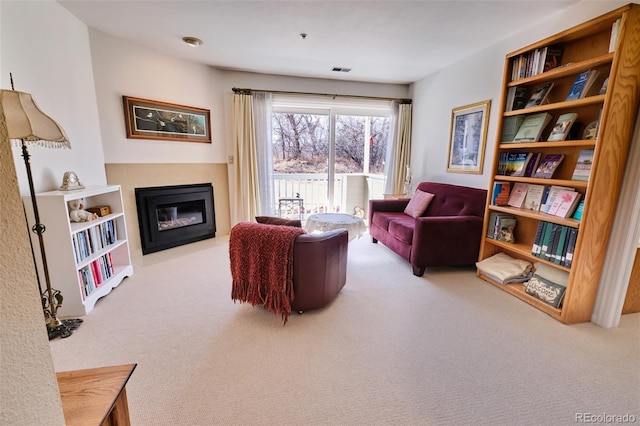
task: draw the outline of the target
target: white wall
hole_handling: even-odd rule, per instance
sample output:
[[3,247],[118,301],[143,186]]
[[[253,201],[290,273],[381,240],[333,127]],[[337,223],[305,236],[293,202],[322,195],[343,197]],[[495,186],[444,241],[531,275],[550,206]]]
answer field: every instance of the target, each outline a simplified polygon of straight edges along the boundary
[[[13,74],[15,89],[30,93],[43,111],[62,126],[70,139],[72,149],[53,149],[35,146],[29,148],[36,192],[54,190],[60,185],[65,171],[74,170],[83,184],[102,184],[106,183],[92,68],[87,27],[57,3],[52,1],[35,1],[31,2],[0,2],[2,17],[0,29],[2,71],[0,75],[0,86],[4,89],[10,89],[9,72]],[[20,191],[24,195],[29,194],[24,162],[19,148],[14,147],[13,152],[19,180]]]
[[[103,32],[91,29],[89,30],[101,132],[104,145],[105,163],[226,163],[226,152],[224,137],[224,119],[221,72],[210,67],[170,57]],[[130,139],[126,138],[122,95],[207,109],[211,110],[212,144],[202,143]]]
[[[98,30],[89,29],[91,50],[105,163],[226,163],[229,155],[234,152],[231,142],[231,104],[233,87],[273,90],[296,91],[388,97],[408,97],[408,85],[387,85],[289,77],[221,70],[171,57]],[[209,109],[211,113],[213,144],[126,139],[122,99],[123,95]]]

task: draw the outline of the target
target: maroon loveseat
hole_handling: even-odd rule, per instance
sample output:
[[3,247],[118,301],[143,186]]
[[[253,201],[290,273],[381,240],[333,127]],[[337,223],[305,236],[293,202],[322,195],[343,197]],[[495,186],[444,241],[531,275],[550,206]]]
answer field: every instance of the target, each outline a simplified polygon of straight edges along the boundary
[[436,195],[421,217],[415,218],[403,213],[410,199],[397,199],[369,200],[369,230],[373,243],[381,242],[390,249],[411,263],[414,275],[421,277],[428,266],[461,266],[474,264],[478,260],[487,190],[433,182],[421,182],[417,189]]

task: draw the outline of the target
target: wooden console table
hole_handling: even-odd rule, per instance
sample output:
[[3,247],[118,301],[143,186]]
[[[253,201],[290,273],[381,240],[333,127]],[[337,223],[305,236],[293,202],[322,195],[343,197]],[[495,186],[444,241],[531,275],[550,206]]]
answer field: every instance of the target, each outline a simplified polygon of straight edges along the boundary
[[95,425],[114,426],[130,426],[130,421],[125,386],[137,364],[121,365],[56,373],[61,398],[65,421],[67,426],[91,426]]

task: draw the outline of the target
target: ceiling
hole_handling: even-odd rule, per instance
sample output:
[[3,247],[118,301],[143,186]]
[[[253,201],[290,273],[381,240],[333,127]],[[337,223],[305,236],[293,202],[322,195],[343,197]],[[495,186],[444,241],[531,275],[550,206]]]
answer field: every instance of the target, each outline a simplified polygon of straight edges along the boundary
[[[323,0],[290,1],[152,0],[139,1],[97,0],[61,1],[60,4],[89,26],[172,56],[224,69],[283,75],[383,83],[411,83],[501,40],[576,3],[581,0],[507,1],[439,1],[417,0],[357,1]],[[204,40],[203,46],[195,48],[185,45],[181,39],[185,36],[193,36]],[[349,73],[331,71],[335,67],[352,68]]]

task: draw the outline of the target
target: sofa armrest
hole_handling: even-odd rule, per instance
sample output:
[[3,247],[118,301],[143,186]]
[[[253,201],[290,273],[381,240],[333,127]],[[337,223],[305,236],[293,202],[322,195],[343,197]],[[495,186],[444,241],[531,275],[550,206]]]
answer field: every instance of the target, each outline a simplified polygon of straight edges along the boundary
[[401,212],[403,212],[411,199],[378,199],[370,200],[369,204],[370,208],[370,211]]

